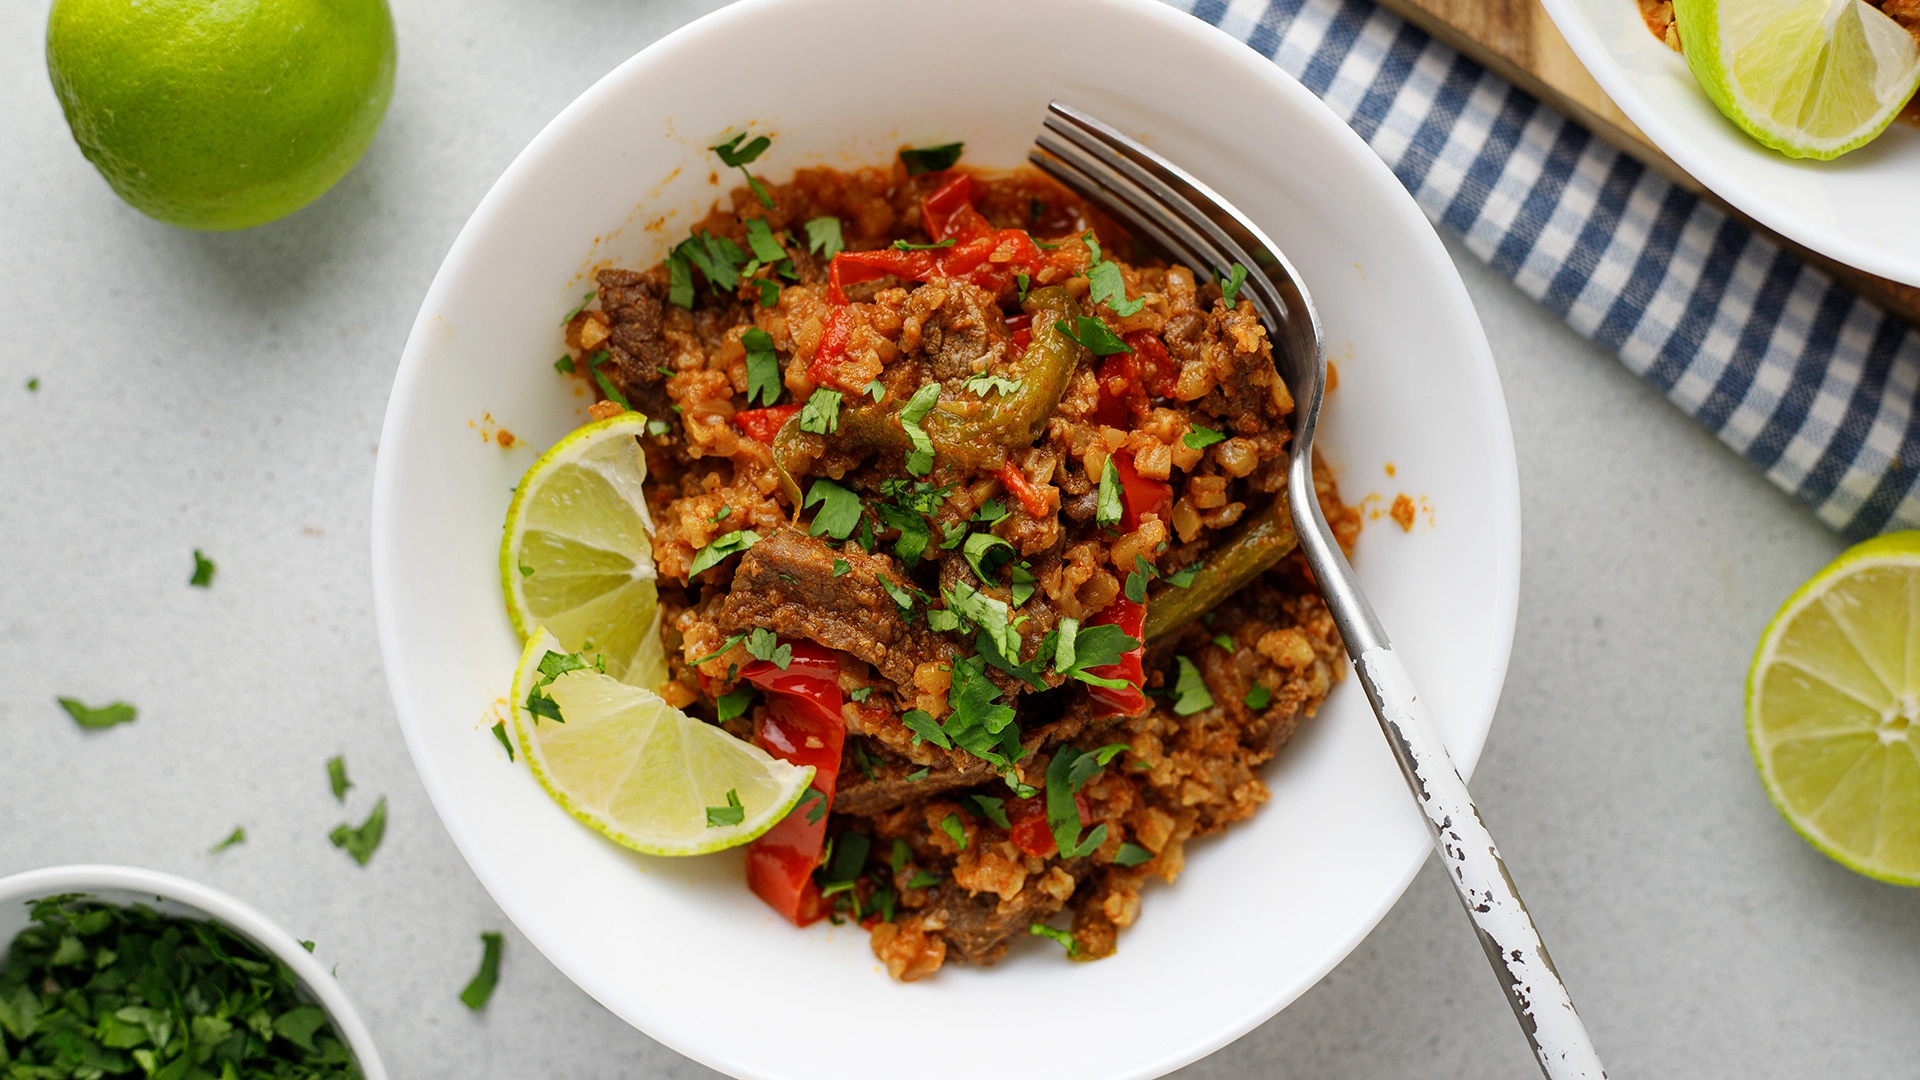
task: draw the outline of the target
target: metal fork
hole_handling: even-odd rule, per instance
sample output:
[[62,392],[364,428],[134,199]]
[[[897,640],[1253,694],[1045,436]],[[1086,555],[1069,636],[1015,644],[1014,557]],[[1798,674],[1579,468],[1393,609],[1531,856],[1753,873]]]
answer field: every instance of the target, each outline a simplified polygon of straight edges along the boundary
[[1314,575],[1384,733],[1427,823],[1434,843],[1545,1076],[1552,1080],[1604,1080],[1604,1068],[1498,851],[1382,626],[1327,525],[1315,493],[1310,453],[1327,377],[1319,324],[1309,295],[1285,257],[1252,223],[1197,180],[1112,127],[1068,105],[1052,102],[1029,160],[1155,243],[1169,256],[1204,277],[1226,278],[1237,264],[1247,271],[1244,289],[1273,335],[1278,368],[1296,402],[1286,495],[1301,549]]

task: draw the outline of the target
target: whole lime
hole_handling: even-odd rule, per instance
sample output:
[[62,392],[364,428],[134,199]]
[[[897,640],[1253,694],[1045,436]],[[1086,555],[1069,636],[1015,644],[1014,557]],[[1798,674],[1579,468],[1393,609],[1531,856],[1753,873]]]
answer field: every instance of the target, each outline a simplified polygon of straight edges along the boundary
[[385,114],[397,63],[393,24],[385,0],[54,0],[48,24],[47,59],[52,83],[77,143],[121,198],[160,221],[199,230],[249,228],[281,217],[317,198],[348,172],[363,154]]

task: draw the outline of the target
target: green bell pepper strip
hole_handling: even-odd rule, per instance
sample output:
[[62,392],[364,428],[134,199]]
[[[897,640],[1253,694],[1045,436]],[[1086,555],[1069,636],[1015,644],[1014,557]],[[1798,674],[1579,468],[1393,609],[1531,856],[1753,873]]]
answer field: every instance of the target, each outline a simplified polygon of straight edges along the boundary
[[1268,569],[1296,547],[1297,540],[1287,501],[1283,495],[1276,494],[1265,508],[1246,520],[1229,540],[1206,556],[1187,589],[1165,585],[1149,596],[1144,634],[1149,643],[1174,631],[1208,611]]

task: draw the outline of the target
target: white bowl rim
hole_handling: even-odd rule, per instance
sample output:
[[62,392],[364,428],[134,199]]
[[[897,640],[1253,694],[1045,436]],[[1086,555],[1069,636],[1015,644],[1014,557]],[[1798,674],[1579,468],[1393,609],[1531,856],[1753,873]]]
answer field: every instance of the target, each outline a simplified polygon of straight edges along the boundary
[[[1519,476],[1510,420],[1489,344],[1463,283],[1436,231],[1411,196],[1369,146],[1324,103],[1289,74],[1221,29],[1157,0],[1103,0],[1156,23],[1161,31],[1204,39],[1221,53],[1221,62],[1246,67],[1298,105],[1304,115],[1345,145],[1357,167],[1383,178],[1386,194],[1378,209],[1445,270],[1437,278],[1445,293],[1432,299],[1460,310],[1471,329],[1470,347],[1480,362],[1468,375],[1479,383],[1499,428],[1493,455],[1495,515],[1511,524],[1495,536],[1504,570],[1486,607],[1496,614],[1498,665],[1490,671],[1490,695],[1477,714],[1478,726],[1454,756],[1462,776],[1470,780],[1488,735],[1510,661],[1519,600],[1521,533]],[[444,291],[451,288],[448,268],[467,260],[481,233],[493,227],[524,173],[571,127],[578,124],[656,56],[699,36],[742,30],[764,9],[805,0],[737,0],[657,39],[594,82],[537,133],[490,187],[456,237],[425,296],[401,358],[381,433],[380,446],[395,445],[413,399],[426,391],[424,358]],[[401,497],[397,459],[382,453],[376,462],[371,537],[375,617],[399,723],[422,782],[444,826],[484,887],[493,892],[471,853],[486,847],[476,824],[440,810],[455,800],[453,775],[426,752],[419,720],[390,674],[398,667],[398,592],[386,554],[394,544],[394,514],[386,509]],[[1107,1080],[1148,1080],[1201,1059],[1264,1023],[1324,977],[1364,940],[1399,900],[1431,853],[1424,846],[1330,958],[1290,993],[1254,1003],[1207,1039],[1179,1048]],[[708,1067],[739,1078],[770,1075],[678,1029],[633,1018],[628,1009],[611,1010],[651,1038]],[[555,962],[569,978],[598,1001],[607,1001],[598,982]],[[551,960],[541,930],[515,921],[532,944]]]
[[1871,246],[1825,229],[1797,214],[1791,205],[1758,195],[1742,180],[1740,169],[1703,144],[1684,135],[1638,88],[1633,75],[1618,63],[1589,21],[1571,0],[1540,0],[1557,28],[1585,68],[1620,110],[1668,157],[1686,173],[1743,214],[1790,241],[1856,269],[1908,285],[1920,286],[1920,250],[1905,252]]
[[195,908],[247,938],[286,964],[315,996],[356,1057],[366,1080],[386,1080],[388,1075],[367,1026],[337,981],[293,936],[256,909],[225,892],[182,877],[131,866],[103,864],[73,864],[24,871],[0,879],[0,904],[68,893],[88,893],[106,888],[151,894]]

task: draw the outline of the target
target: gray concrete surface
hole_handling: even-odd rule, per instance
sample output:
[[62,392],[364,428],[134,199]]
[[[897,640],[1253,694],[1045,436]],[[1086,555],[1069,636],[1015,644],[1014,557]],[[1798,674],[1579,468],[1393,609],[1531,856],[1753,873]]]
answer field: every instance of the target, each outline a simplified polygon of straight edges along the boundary
[[[75,861],[121,861],[174,871],[233,890],[309,938],[366,1010],[397,1078],[712,1076],[629,1028],[573,987],[510,928],[451,845],[415,777],[392,716],[377,651],[368,586],[368,511],[375,442],[393,369],[417,304],[454,235],[489,184],[545,121],[616,62],[713,5],[709,0],[396,0],[402,61],[391,113],[366,160],[333,193],[291,219],[241,235],[194,235],[154,224],[119,203],[73,147],[43,73],[44,0],[4,0],[0,14],[0,632],[0,873]],[[1779,601],[1841,548],[1836,538],[1644,385],[1455,247],[1504,376],[1520,452],[1526,532],[1520,632],[1504,701],[1474,787],[1615,1076],[1912,1076],[1920,1051],[1911,1003],[1920,997],[1920,896],[1854,876],[1803,845],[1776,816],[1754,779],[1740,725],[1742,681],[1754,639]],[[1180,1074],[1196,1078],[1526,1077],[1532,1064],[1451,894],[1431,863],[1379,929],[1318,987],[1258,1031]],[[478,932],[509,930],[503,983],[487,1013],[473,1016],[455,998],[479,960]],[[392,805],[387,842],[364,871],[326,842],[335,823],[361,820],[379,794]],[[137,703],[140,721],[108,732],[79,732],[53,704],[59,694]],[[344,751],[356,785],[343,808],[327,792],[322,761]],[[195,546],[221,567],[211,591],[186,587]],[[238,823],[250,841],[219,856],[205,851]]]

